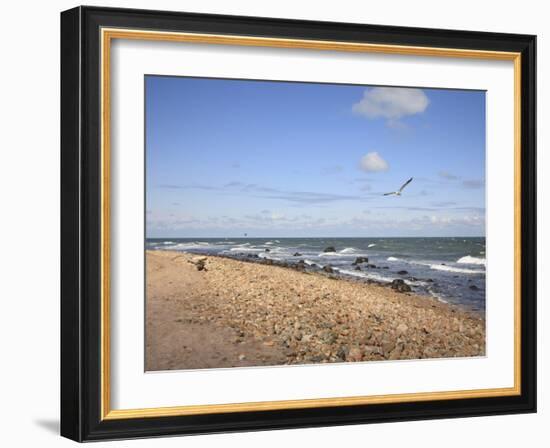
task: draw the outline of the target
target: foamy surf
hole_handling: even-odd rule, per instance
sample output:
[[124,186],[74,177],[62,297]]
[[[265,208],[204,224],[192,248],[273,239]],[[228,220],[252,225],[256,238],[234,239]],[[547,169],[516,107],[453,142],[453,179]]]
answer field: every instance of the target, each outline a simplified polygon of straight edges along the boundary
[[467,256],[462,257],[456,262],[460,264],[465,264],[486,265],[486,260],[485,258],[475,257],[469,255]]
[[339,273],[345,274],[350,276],[368,279],[374,280],[379,282],[390,283],[394,280],[374,273],[367,273],[363,271],[359,271],[343,269],[339,269]]
[[476,270],[464,268],[459,268],[451,266],[438,264],[433,264],[429,267],[434,270],[450,272],[456,273],[473,274],[484,274],[485,272],[480,270]]
[[350,251],[344,252],[346,249],[341,250],[343,251],[335,252],[322,252],[317,255],[319,257],[347,257],[368,256],[368,254],[364,253],[358,253],[354,248],[354,251]]
[[236,246],[238,247],[233,247],[228,250],[231,252],[264,252],[265,250],[261,248],[250,247],[240,246]]
[[339,252],[339,253],[344,254],[351,254],[356,252],[356,249],[352,247],[347,247],[349,248],[345,248],[340,251]]
[[[327,265],[331,266],[338,274],[364,281],[368,279],[387,284],[395,279],[401,279],[417,293],[436,296],[431,291],[434,287],[438,299],[473,307],[484,310],[485,276],[485,245],[482,239],[471,238],[463,242],[463,238],[435,238],[431,239],[397,238],[329,238],[237,238],[233,237],[219,238],[172,238],[147,240],[147,249],[184,251],[204,255],[220,255],[249,261],[271,259],[275,262],[286,262],[291,265],[302,259],[307,271],[315,272]],[[357,257],[368,257],[368,262],[357,263]],[[335,247],[336,252],[323,252],[324,247]]]
[[429,294],[436,299],[441,302],[446,304],[449,303],[447,300],[443,299],[440,295],[436,293],[431,290],[428,290]]

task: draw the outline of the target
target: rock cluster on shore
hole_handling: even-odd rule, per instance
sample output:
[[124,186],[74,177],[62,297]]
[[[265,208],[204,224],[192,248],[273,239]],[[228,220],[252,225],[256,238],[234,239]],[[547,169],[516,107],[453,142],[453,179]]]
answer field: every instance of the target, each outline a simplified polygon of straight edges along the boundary
[[[296,270],[303,272],[326,274],[333,274],[339,277],[343,277],[349,280],[357,281],[358,279],[342,274],[330,264],[327,264],[322,267],[314,263],[307,264],[302,258],[297,261],[282,261],[264,257],[260,257],[256,254],[242,254],[235,254],[240,257],[240,261],[257,263],[272,266],[277,266]],[[388,286],[399,292],[411,292],[412,288],[401,279],[397,279],[390,283],[386,283],[370,279],[363,280],[369,284],[377,284],[381,286]],[[364,269],[378,269],[381,268],[368,262],[368,257],[357,257],[352,264],[356,270],[360,271]],[[226,258],[234,260],[236,256],[217,255],[216,258]],[[406,271],[398,271],[397,274],[403,276],[409,273]],[[419,280],[411,276],[408,280],[414,281]],[[433,279],[427,279],[426,282],[433,282]],[[298,253],[295,253],[294,256],[302,256]],[[389,269],[385,265],[382,269]],[[328,249],[332,250],[332,246],[324,250]]]
[[[401,278],[393,282],[391,288],[343,280],[335,280],[326,274],[304,272],[304,261],[299,262],[290,269],[281,266],[253,263],[218,257],[204,258],[202,269],[194,262],[203,285],[192,293],[183,290],[171,300],[177,300],[182,319],[189,324],[212,326],[211,331],[231,330],[232,339],[227,341],[231,353],[238,352],[241,345],[244,359],[229,359],[219,367],[242,364],[247,356],[245,348],[251,342],[258,343],[271,351],[278,350],[287,364],[449,357],[479,356],[485,354],[485,326],[482,318],[452,306],[408,293],[411,289]],[[185,275],[185,266],[191,266],[192,255],[182,254],[174,259],[173,253],[156,251],[147,253],[148,270],[160,259],[175,272],[169,275]],[[156,298],[161,296],[160,292],[148,292]],[[262,365],[261,355],[253,365]],[[270,364],[266,358],[263,364]]]

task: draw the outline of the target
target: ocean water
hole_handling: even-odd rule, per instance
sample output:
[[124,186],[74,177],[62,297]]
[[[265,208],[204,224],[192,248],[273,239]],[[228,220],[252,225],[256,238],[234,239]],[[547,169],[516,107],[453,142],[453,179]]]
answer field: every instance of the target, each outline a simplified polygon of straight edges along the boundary
[[[397,278],[403,279],[417,293],[425,295],[481,313],[485,313],[485,237],[448,237],[446,238],[199,238],[187,238],[147,239],[146,248],[189,252],[201,254],[223,255],[238,259],[256,257],[291,262],[302,260],[314,270],[329,265],[340,275],[357,279],[369,279],[381,282],[390,282]],[[353,264],[357,257],[368,257],[368,263],[360,264],[361,270],[356,270]],[[336,252],[323,252],[329,246],[335,247]],[[406,270],[406,275],[397,273]]]

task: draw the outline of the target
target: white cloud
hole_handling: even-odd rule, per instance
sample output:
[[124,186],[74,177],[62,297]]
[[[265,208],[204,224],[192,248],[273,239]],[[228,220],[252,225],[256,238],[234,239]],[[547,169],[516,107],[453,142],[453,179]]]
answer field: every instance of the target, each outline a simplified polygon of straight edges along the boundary
[[371,119],[378,118],[387,118],[388,124],[394,126],[400,118],[424,112],[429,104],[429,100],[425,94],[421,89],[409,88],[379,87],[369,89],[365,90],[363,97],[359,102],[354,104],[352,108],[353,112]]
[[370,152],[363,156],[360,161],[360,168],[365,171],[371,172],[388,171],[389,167],[388,163],[376,152]]

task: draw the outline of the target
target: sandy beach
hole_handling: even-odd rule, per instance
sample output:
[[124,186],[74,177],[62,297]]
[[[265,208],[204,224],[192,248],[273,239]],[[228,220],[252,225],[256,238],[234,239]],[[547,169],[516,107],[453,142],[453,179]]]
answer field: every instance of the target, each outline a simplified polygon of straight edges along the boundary
[[148,250],[146,257],[146,370],[190,369],[336,362],[481,356],[485,355],[485,325],[482,316],[434,299],[409,292],[400,292],[387,286],[337,278],[329,273],[302,272],[298,269],[212,256],[203,256],[173,251]]

